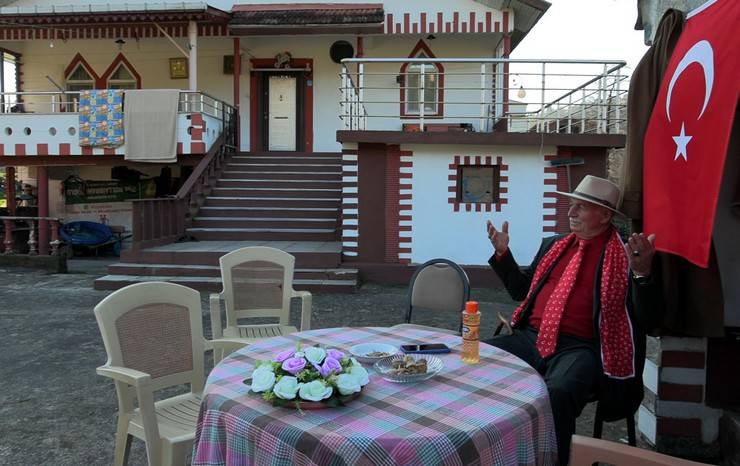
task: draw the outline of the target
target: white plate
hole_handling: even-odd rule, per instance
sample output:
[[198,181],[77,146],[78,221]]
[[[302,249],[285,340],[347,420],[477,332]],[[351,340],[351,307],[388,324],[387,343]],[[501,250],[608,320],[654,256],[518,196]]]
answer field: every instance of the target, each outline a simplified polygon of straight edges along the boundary
[[[350,349],[351,354],[361,362],[372,363],[387,357],[392,356],[398,353],[398,347],[390,344],[380,343],[365,343],[352,346]],[[374,356],[367,356],[372,353],[383,353],[382,355]]]
[[[386,380],[393,382],[407,383],[424,381],[436,375],[444,366],[443,361],[438,357],[426,354],[410,354],[406,355],[398,355],[377,361],[374,365],[375,370]],[[416,361],[423,359],[427,360],[427,372],[419,374],[397,374],[394,372],[393,363],[398,360],[402,360],[406,357],[410,357]]]

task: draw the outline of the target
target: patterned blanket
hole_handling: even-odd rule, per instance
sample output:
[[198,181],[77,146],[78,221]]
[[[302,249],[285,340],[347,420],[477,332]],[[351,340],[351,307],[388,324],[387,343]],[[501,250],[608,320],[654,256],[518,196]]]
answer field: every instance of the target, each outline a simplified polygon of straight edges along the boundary
[[79,146],[112,148],[124,144],[123,111],[123,90],[90,90],[88,91],[81,91],[79,105]]

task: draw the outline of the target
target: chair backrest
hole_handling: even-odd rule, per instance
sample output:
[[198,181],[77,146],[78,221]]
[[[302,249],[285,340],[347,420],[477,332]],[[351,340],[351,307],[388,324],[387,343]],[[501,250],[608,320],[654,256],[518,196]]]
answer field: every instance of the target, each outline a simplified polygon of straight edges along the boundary
[[278,317],[280,325],[289,325],[290,305],[295,259],[291,254],[271,247],[246,247],[231,252],[219,258],[223,283],[222,295],[225,302],[227,326],[232,327],[237,325],[238,318]]
[[589,466],[598,462],[616,465],[652,466],[699,466],[704,464],[675,457],[610,441],[590,438],[574,434],[571,441],[570,466]]
[[438,258],[430,260],[418,267],[411,279],[408,294],[408,306],[406,322],[410,323],[413,310],[419,307],[426,310],[439,311],[462,312],[465,302],[469,299],[470,291],[469,280],[464,270],[457,264],[447,259]]
[[193,392],[201,392],[203,388],[204,348],[200,294],[191,288],[166,282],[149,282],[131,285],[116,291],[104,299],[93,309],[102,335],[108,358],[107,365],[125,367],[147,373],[152,377],[152,388],[156,390],[185,383],[190,384]]

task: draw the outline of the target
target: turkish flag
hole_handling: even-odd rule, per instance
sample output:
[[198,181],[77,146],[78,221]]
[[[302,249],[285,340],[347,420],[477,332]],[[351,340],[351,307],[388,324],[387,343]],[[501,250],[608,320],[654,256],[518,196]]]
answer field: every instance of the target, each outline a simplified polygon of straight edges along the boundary
[[740,87],[740,0],[711,0],[687,15],[687,21],[666,69],[644,139],[643,186],[644,231],[656,234],[656,249],[678,255],[701,267],[707,267],[715,213],[727,148]]

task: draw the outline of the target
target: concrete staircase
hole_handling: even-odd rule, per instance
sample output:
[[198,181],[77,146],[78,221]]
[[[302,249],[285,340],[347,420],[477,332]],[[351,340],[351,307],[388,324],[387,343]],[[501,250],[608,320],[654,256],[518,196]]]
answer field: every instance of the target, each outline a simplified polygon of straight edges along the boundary
[[339,227],[341,202],[341,154],[331,153],[243,153],[232,157],[224,168],[220,178],[193,219],[187,234],[197,240],[144,249],[138,252],[124,251],[121,262],[109,266],[109,275],[96,280],[95,289],[116,289],[131,283],[158,280],[180,283],[204,291],[220,291],[221,287],[218,259],[224,254],[241,247],[259,245],[270,246],[287,251],[296,257],[294,288],[312,291],[351,292],[357,288],[357,269],[341,268],[341,247]]

